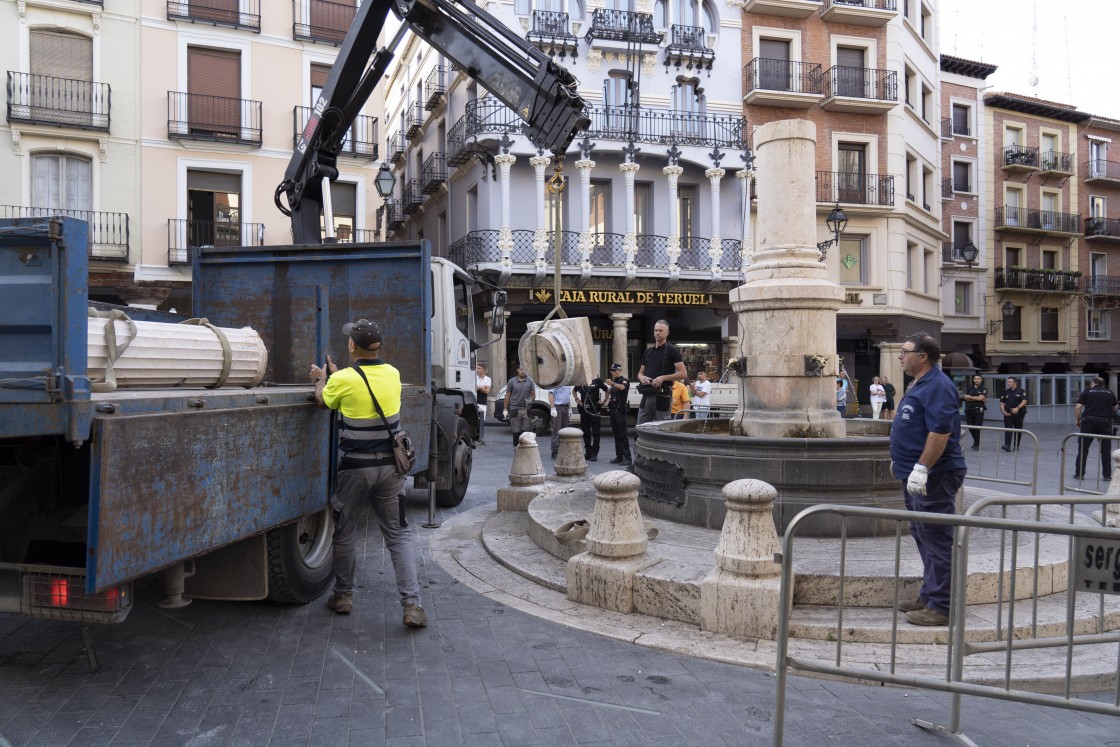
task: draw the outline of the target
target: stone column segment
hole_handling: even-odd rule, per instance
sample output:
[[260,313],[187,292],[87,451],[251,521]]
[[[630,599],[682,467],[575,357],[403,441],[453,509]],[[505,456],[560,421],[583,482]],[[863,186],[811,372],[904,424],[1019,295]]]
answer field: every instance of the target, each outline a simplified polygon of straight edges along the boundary
[[545,482],[545,474],[539,452],[535,434],[528,432],[522,434],[516,447],[513,461],[509,474],[510,485],[497,490],[497,511],[526,511],[530,502],[541,492],[539,486]]
[[582,432],[580,428],[569,427],[561,429],[559,436],[559,447],[554,466],[558,478],[563,481],[573,480],[578,481],[583,479],[586,474],[586,462],[583,449]]
[[613,325],[612,334],[612,359],[607,363],[608,367],[616,362],[621,364],[625,373],[629,377],[629,370],[627,356],[628,349],[627,338],[628,332],[627,325],[632,316],[632,313],[612,313],[610,317]]

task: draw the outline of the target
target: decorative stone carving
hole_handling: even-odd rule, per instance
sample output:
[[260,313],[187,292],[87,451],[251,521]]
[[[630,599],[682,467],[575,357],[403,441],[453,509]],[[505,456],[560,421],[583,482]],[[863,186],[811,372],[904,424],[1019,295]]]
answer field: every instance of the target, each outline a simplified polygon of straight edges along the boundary
[[12,147],[15,154],[20,155],[21,153],[21,131],[13,127],[11,130]]
[[603,57],[602,51],[596,48],[592,48],[588,50],[587,61],[587,66],[590,73],[599,73],[601,68]]

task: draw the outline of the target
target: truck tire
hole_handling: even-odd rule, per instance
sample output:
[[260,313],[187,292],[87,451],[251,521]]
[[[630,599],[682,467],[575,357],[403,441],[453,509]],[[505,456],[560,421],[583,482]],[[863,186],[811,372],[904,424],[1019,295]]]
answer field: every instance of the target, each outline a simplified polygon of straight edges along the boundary
[[270,531],[267,535],[269,599],[277,602],[305,604],[319,597],[329,586],[332,576],[332,541],[333,523],[327,511],[323,510],[306,516],[297,521]]
[[451,475],[450,488],[446,490],[436,489],[436,500],[438,505],[445,508],[456,507],[461,503],[466,494],[473,464],[473,449],[470,438],[470,429],[465,419],[459,418],[457,422],[455,439],[451,448],[451,459],[450,463]]
[[551,436],[551,417],[548,409],[540,406],[530,405],[528,410],[533,432],[539,437]]

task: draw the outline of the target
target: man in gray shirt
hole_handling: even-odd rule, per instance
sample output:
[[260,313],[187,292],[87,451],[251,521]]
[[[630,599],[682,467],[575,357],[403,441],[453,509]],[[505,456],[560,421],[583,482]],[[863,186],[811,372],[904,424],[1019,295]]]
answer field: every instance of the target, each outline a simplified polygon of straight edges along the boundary
[[536,385],[527,375],[522,366],[518,365],[516,371],[516,376],[507,382],[504,404],[513,437],[513,442],[516,449],[521,433],[533,430],[528,407],[533,400]]

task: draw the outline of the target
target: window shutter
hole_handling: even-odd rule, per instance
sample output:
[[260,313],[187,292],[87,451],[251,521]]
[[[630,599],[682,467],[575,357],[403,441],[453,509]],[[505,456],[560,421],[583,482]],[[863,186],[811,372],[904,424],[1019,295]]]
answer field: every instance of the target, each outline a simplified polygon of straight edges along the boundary
[[187,170],[187,184],[188,190],[204,191],[231,194],[240,194],[241,188],[241,173],[215,172],[211,171]]
[[33,185],[32,206],[39,208],[58,208],[62,206],[58,204],[59,188],[59,156],[36,156],[32,158]]
[[236,99],[240,98],[240,54],[236,51],[191,47],[188,51],[188,91],[192,94],[226,97]]
[[356,184],[335,181],[331,186],[331,198],[333,211],[336,217],[348,217],[352,219],[356,216]]
[[89,38],[71,33],[49,30],[31,30],[30,35],[30,74],[85,81],[92,81],[92,43]]

